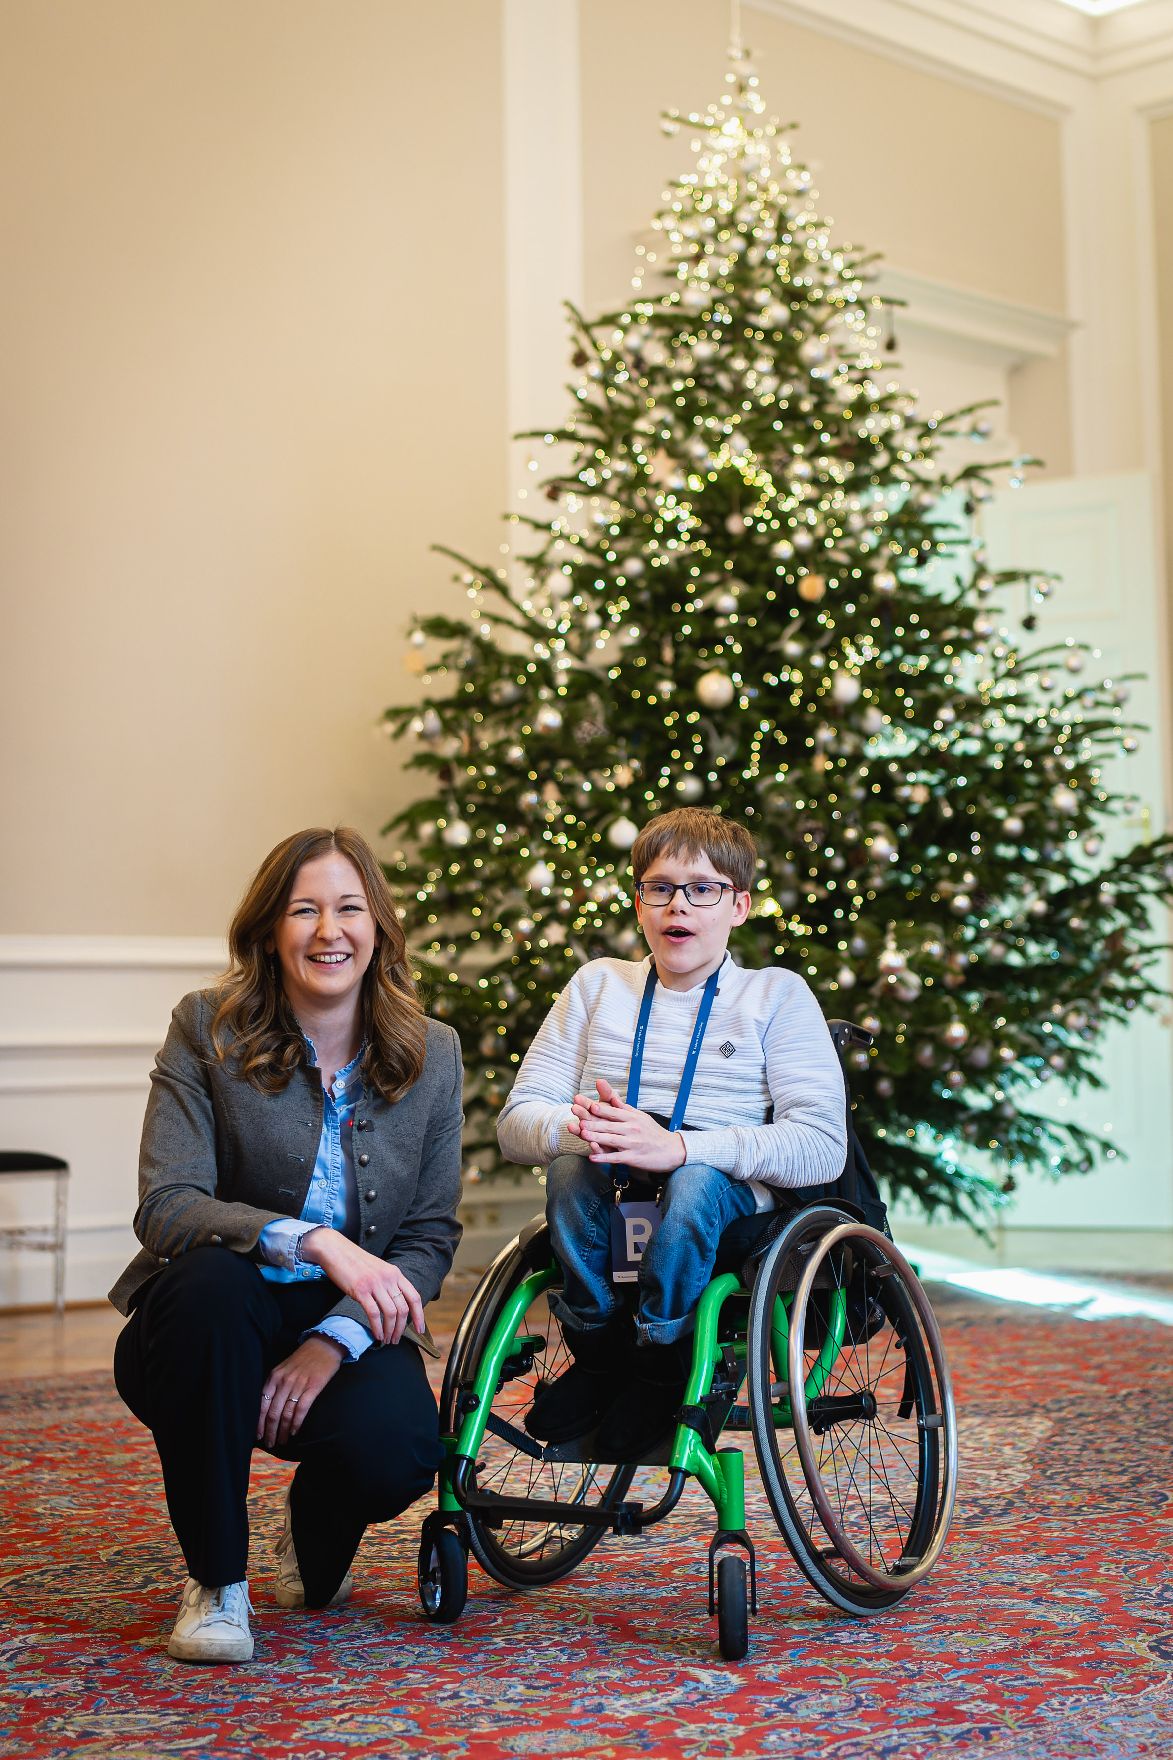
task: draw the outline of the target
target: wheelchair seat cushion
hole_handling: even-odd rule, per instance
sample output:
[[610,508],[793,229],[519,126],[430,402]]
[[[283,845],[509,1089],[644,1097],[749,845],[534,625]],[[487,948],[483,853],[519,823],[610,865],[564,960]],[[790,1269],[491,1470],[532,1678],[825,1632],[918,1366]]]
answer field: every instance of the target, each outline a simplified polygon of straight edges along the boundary
[[[796,1215],[811,1205],[800,1189],[779,1193],[775,1209],[736,1218],[723,1232],[719,1243],[713,1275],[729,1273],[739,1276],[747,1286],[752,1284],[758,1263]],[[834,1206],[861,1221],[864,1216],[857,1205],[838,1199]],[[795,1286],[800,1268],[795,1267]]]

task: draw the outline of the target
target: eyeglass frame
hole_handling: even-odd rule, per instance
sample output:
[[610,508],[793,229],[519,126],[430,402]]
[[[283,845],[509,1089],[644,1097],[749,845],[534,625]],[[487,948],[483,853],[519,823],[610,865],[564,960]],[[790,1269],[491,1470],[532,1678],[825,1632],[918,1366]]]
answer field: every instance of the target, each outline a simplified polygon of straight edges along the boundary
[[[722,897],[725,891],[730,891],[736,894],[748,889],[739,888],[731,883],[706,880],[683,883],[671,883],[664,881],[636,881],[634,889],[641,902],[651,908],[666,908],[674,899],[677,892],[683,892],[687,903],[696,908],[715,908],[721,902],[720,898],[710,902],[695,900],[689,897],[689,889],[698,886],[718,886]],[[671,888],[669,897],[659,900],[650,900],[645,898],[643,890],[644,886]]]

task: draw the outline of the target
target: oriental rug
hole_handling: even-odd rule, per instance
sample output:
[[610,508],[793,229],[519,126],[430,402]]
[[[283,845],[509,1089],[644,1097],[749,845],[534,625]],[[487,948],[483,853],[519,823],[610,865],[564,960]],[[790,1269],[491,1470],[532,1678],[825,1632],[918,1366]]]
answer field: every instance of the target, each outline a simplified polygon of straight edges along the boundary
[[761,1603],[744,1664],[722,1663],[706,1608],[707,1501],[694,1492],[667,1523],[638,1540],[608,1538],[576,1574],[553,1588],[518,1595],[489,1582],[472,1563],[468,1609],[455,1627],[427,1625],[415,1597],[418,1509],[363,1543],[353,1602],[332,1615],[280,1613],[266,1568],[289,1468],[258,1455],[253,1482],[255,1660],[242,1668],[191,1668],[164,1654],[184,1574],[166,1521],[152,1445],[99,1374],[0,1390],[0,1659],[0,1755],[5,1760],[238,1760],[347,1760],[412,1753],[452,1760],[512,1760],[531,1755],[708,1760],[817,1755],[830,1760],[917,1760],[966,1753],[992,1760],[1167,1760],[1173,1744],[1173,1331],[1148,1321],[1089,1322],[934,1290],[953,1369],[961,1421],[962,1487],[954,1530],[937,1573],[890,1615],[860,1623],[840,1615],[808,1589],[775,1532],[751,1464],[748,1519],[759,1550]]

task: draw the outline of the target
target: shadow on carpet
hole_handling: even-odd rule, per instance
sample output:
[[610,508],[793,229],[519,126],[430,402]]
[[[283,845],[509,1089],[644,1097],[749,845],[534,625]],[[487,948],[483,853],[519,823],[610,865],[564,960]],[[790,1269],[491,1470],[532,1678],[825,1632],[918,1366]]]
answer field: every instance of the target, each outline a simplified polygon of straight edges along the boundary
[[935,1576],[891,1614],[861,1623],[841,1616],[808,1589],[774,1530],[754,1465],[748,1472],[748,1522],[759,1548],[761,1606],[745,1664],[722,1664],[706,1608],[706,1554],[712,1509],[693,1487],[671,1520],[641,1539],[607,1539],[570,1580],[522,1595],[499,1588],[471,1564],[469,1607],[456,1627],[429,1627],[415,1597],[415,1556],[424,1504],[367,1539],[357,1561],[355,1599],[338,1613],[310,1616],[277,1610],[267,1569],[289,1467],[257,1455],[252,1492],[255,1660],[239,1668],[190,1668],[164,1654],[184,1573],[165,1516],[152,1445],[101,1375],[17,1385],[0,1394],[0,1505],[3,1515],[0,1753],[7,1760],[86,1756],[329,1760],[414,1753],[473,1760],[535,1755],[695,1757],[820,1755],[828,1760],[879,1760],[976,1752],[995,1760],[1165,1760],[1173,1746],[1173,1530],[1173,1351],[1170,1331],[1146,1322],[1083,1323],[1065,1316],[972,1302],[936,1291],[961,1412],[961,1493],[953,1532]]

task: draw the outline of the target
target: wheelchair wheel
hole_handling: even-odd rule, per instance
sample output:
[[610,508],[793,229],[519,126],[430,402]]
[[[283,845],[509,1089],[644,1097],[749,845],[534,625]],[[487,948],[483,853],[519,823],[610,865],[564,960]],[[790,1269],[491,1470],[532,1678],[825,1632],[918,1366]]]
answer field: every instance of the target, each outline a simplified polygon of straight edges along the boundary
[[430,1534],[425,1526],[417,1563],[417,1581],[422,1607],[428,1619],[441,1624],[454,1623],[463,1611],[467,1596],[467,1557],[458,1535],[451,1528],[441,1528]]
[[719,1650],[723,1660],[740,1661],[746,1656],[749,1647],[748,1624],[748,1573],[745,1559],[729,1552],[718,1559],[717,1566],[716,1593]]
[[[515,1330],[516,1346],[507,1355],[475,1463],[475,1486],[479,1492],[536,1501],[606,1508],[622,1501],[635,1475],[635,1467],[597,1464],[582,1458],[585,1449],[575,1443],[551,1447],[533,1440],[523,1427],[540,1380],[556,1378],[571,1362],[558,1322],[547,1306],[548,1283],[530,1300]],[[519,1588],[549,1584],[571,1573],[603,1538],[606,1527],[470,1509],[467,1513],[470,1548],[484,1570],[498,1582]],[[461,1396],[473,1392],[481,1357],[510,1298],[535,1268],[550,1263],[543,1233],[504,1250],[475,1293],[457,1335],[441,1402],[441,1415],[447,1425],[459,1429]]]
[[749,1336],[749,1396],[755,1447],[771,1508],[796,1561],[814,1587],[841,1610],[858,1615],[882,1613],[927,1576],[941,1552],[951,1519],[956,1487],[956,1424],[952,1392],[939,1331],[925,1294],[903,1255],[885,1236],[830,1205],[803,1211],[777,1240],[759,1267],[752,1294]]

